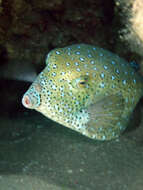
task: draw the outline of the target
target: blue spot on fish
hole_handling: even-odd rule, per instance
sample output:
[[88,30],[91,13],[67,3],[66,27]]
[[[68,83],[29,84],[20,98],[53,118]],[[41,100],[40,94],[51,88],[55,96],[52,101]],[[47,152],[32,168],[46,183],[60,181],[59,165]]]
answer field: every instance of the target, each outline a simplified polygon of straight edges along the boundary
[[103,88],[105,87],[105,85],[102,81],[102,83],[100,83],[100,87]]
[[114,66],[116,64],[115,61],[111,61],[111,62]]
[[109,68],[105,65],[104,64],[104,69],[107,70]]
[[75,69],[79,72],[81,71],[79,68]]
[[89,63],[94,64],[95,62],[93,60]]
[[102,78],[106,77],[105,76],[104,72],[103,74],[102,72],[100,76],[102,77],[100,78]]
[[112,75],[111,78],[113,81],[115,78],[115,76]]
[[77,62],[73,63],[77,66],[80,64]]
[[59,51],[55,51],[57,52],[55,53],[59,55],[61,53]]
[[120,73],[118,69],[116,69],[116,73],[119,74]]
[[68,66],[71,64],[68,62],[65,64]]
[[88,54],[88,57],[91,58],[93,56],[90,54]]
[[123,80],[122,82],[125,86],[126,84],[126,80]]
[[80,61],[84,61],[84,58],[80,57],[80,59],[79,57]]

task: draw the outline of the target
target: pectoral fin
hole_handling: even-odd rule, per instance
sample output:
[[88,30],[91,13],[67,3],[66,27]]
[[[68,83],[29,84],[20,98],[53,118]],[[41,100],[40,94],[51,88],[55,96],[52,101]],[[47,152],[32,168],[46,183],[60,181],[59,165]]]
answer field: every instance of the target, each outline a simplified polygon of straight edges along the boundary
[[124,99],[122,95],[121,94],[119,95],[115,95],[107,96],[103,98],[97,102],[93,104],[92,104],[88,107],[87,111],[89,115],[89,121],[87,124],[87,128],[86,128],[90,137],[93,138],[100,140],[108,140],[116,138],[120,135],[121,131],[123,131],[124,130],[126,121],[122,117],[122,116],[124,109]]

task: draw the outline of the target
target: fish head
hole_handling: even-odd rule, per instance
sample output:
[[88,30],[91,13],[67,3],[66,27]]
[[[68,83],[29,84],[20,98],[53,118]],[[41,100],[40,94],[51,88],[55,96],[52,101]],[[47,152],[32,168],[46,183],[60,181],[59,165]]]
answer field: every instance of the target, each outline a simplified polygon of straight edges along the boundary
[[22,103],[25,107],[30,109],[34,109],[49,117],[52,115],[52,120],[55,115],[62,115],[62,113],[76,113],[81,110],[89,103],[89,99],[91,102],[91,97],[93,93],[89,92],[92,90],[91,86],[94,81],[90,75],[90,68],[84,68],[82,63],[79,64],[76,60],[72,60],[72,58],[66,57],[66,53],[63,52],[61,56],[56,53],[61,51],[59,48],[58,50],[54,50],[49,53],[46,59],[46,65],[45,69],[41,72],[33,83],[24,95],[22,99]]
[[42,89],[42,86],[38,83],[36,82],[38,81],[35,81],[28,90],[23,96],[22,100],[22,104],[27,108],[32,109],[36,109],[38,106],[39,108],[39,106],[41,102],[41,98],[40,94]]

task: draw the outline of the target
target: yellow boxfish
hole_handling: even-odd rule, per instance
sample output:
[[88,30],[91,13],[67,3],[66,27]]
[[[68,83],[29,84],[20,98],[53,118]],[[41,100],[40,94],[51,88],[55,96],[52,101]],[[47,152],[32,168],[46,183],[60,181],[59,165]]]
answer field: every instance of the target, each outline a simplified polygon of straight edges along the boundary
[[143,79],[135,70],[131,64],[127,62],[119,56],[104,49],[90,45],[84,44],[76,44],[62,48],[58,48],[51,51],[47,56],[45,69],[41,72],[22,98],[23,105],[27,108],[34,109],[40,112],[49,118],[88,137],[90,138],[104,141],[116,138],[124,131],[127,126],[131,114],[137,103],[143,94]]

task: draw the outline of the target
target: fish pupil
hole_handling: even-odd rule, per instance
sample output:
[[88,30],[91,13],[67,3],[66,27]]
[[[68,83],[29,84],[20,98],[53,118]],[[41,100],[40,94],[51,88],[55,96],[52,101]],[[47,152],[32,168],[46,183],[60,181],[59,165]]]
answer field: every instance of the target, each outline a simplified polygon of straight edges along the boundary
[[81,81],[80,84],[83,85],[85,84],[85,81]]

